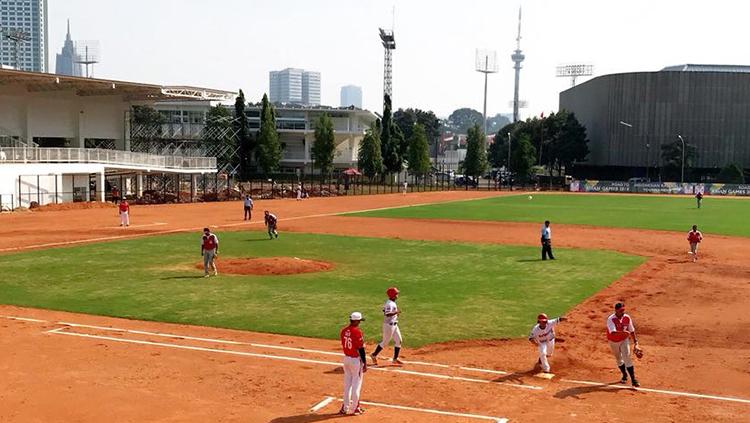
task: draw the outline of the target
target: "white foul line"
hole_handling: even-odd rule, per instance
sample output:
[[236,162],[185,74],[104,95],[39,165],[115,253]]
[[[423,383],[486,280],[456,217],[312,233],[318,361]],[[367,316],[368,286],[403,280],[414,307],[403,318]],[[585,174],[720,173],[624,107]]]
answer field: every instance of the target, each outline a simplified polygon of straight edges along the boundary
[[[489,420],[498,423],[504,423],[508,422],[508,418],[500,418],[496,417],[473,414],[462,413],[423,408],[387,404],[367,401],[360,401],[360,404],[370,406],[387,408],[410,411],[442,415],[457,417],[470,418],[484,420]],[[343,403],[343,400],[338,398],[336,400]]]
[[[328,351],[323,351],[311,349],[278,346],[217,339],[195,337],[140,331],[71,323],[56,322],[60,324],[73,327],[80,327],[164,337],[179,339],[184,339],[236,345],[246,345],[261,348],[277,349],[302,352],[341,356],[341,354]],[[613,389],[628,389],[661,394],[694,398],[744,403],[750,405],[750,399],[706,394],[701,394],[681,391],[665,390],[641,387],[637,388],[626,386],[614,385],[598,382],[567,379],[561,379],[560,382],[572,384],[580,384],[594,386],[609,387]],[[462,370],[502,374],[508,374],[508,372],[478,368],[458,366]],[[0,316],[7,319],[42,323],[46,323],[49,321],[29,318],[10,316]],[[448,368],[453,367],[444,364],[410,361],[411,364]],[[49,330],[48,333],[75,335],[97,338],[93,335],[75,334],[71,332],[61,332],[64,328]],[[209,351],[216,351],[228,353],[236,353],[232,351],[205,349]],[[119,338],[110,338],[115,341],[130,342]],[[252,353],[235,352],[241,355],[252,355]],[[382,368],[370,367],[371,370],[387,370]],[[511,386],[523,387],[527,385],[508,384]],[[161,344],[165,346],[178,347],[172,344]],[[137,343],[150,343],[143,341],[131,341]],[[337,362],[329,364],[339,365]],[[397,372],[399,370],[388,370]],[[327,364],[329,362],[319,362]]]
[[741,398],[720,396],[701,394],[675,391],[638,387],[639,388],[620,385],[607,384],[603,383],[577,380],[562,379],[561,382],[565,382],[575,384],[580,384],[593,386],[608,387],[615,389],[627,389],[648,392],[679,396],[727,401],[750,404],[750,400]]
[[[342,363],[282,356],[210,348],[163,343],[105,336],[85,334],[67,331],[58,330],[46,331],[50,334],[76,336],[80,337],[113,341],[118,342],[139,344],[206,352],[212,352],[245,356],[306,363],[326,365],[332,365],[337,367],[341,367]],[[474,379],[454,376],[450,376],[423,372],[409,371],[398,369],[391,369],[372,367],[371,370],[406,374],[425,377],[460,381],[478,383],[500,385],[518,388],[534,390],[541,390],[541,387],[532,385],[522,385],[503,382],[497,382],[480,379]]]
[[309,411],[312,413],[315,413],[329,404],[334,401],[335,398],[331,397],[325,397],[323,400],[311,407]]

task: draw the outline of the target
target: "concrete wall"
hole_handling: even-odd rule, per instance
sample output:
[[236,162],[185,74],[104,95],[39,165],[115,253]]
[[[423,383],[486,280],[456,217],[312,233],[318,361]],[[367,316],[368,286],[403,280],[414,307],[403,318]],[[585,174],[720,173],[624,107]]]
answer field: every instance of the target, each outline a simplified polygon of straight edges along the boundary
[[58,202],[68,202],[73,201],[74,187],[85,187],[88,193],[89,175],[102,175],[104,171],[104,165],[98,164],[49,164],[39,163],[37,164],[0,164],[0,194],[4,197],[13,195],[14,207],[22,206],[27,208],[32,201],[36,201],[43,205]]
[[[736,163],[746,168],[750,167],[750,74],[721,72],[673,72],[664,71],[617,74],[600,76],[560,93],[560,108],[573,112],[588,131],[590,152],[587,164],[595,166],[628,166],[633,167],[660,166],[661,145],[675,141],[680,133],[686,142],[695,145],[698,151],[697,167],[708,168],[722,167],[729,163]],[[620,120],[632,124],[632,128],[619,124]]]

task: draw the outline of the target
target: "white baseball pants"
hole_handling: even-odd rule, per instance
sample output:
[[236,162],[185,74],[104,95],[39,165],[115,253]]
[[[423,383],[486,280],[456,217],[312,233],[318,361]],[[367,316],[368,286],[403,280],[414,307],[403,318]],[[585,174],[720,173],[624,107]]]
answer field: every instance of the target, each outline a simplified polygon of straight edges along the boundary
[[129,226],[129,212],[125,211],[126,212],[120,212],[120,221],[121,221],[120,225],[123,226]]
[[538,342],[538,349],[539,357],[543,371],[548,372],[550,371],[550,367],[548,357],[551,357],[553,355],[555,343],[554,339],[548,341],[542,342]]
[[353,414],[358,407],[359,407],[360,395],[363,379],[363,363],[359,357],[353,357],[345,356],[343,361],[344,377],[344,385],[343,404],[342,409],[348,414]]
[[383,323],[382,332],[383,335],[381,343],[379,345],[382,349],[388,346],[391,340],[393,340],[394,346],[400,348],[401,346],[402,339],[398,325],[391,325],[387,323]]
[[626,368],[627,367],[632,367],[633,365],[631,358],[631,351],[630,347],[629,338],[619,342],[615,342],[609,341],[609,345],[617,362],[618,367],[624,364]]

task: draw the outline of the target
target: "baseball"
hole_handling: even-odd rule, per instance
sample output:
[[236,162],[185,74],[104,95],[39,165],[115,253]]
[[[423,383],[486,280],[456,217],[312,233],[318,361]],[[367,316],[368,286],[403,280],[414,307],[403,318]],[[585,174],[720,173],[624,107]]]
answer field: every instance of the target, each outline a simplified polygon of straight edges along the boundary
[[528,198],[529,200],[533,199],[533,196],[529,195]]

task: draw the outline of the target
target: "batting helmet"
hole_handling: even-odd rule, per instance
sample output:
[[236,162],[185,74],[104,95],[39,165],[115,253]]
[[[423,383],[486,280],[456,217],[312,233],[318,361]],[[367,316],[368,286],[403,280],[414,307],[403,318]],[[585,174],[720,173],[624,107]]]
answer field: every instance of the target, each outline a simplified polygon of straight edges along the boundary
[[544,322],[548,321],[548,316],[544,313],[542,313],[538,315],[537,320],[539,322],[546,321]]
[[386,290],[386,293],[389,298],[394,298],[397,294],[398,296],[399,292],[398,288],[394,287],[391,287]]

